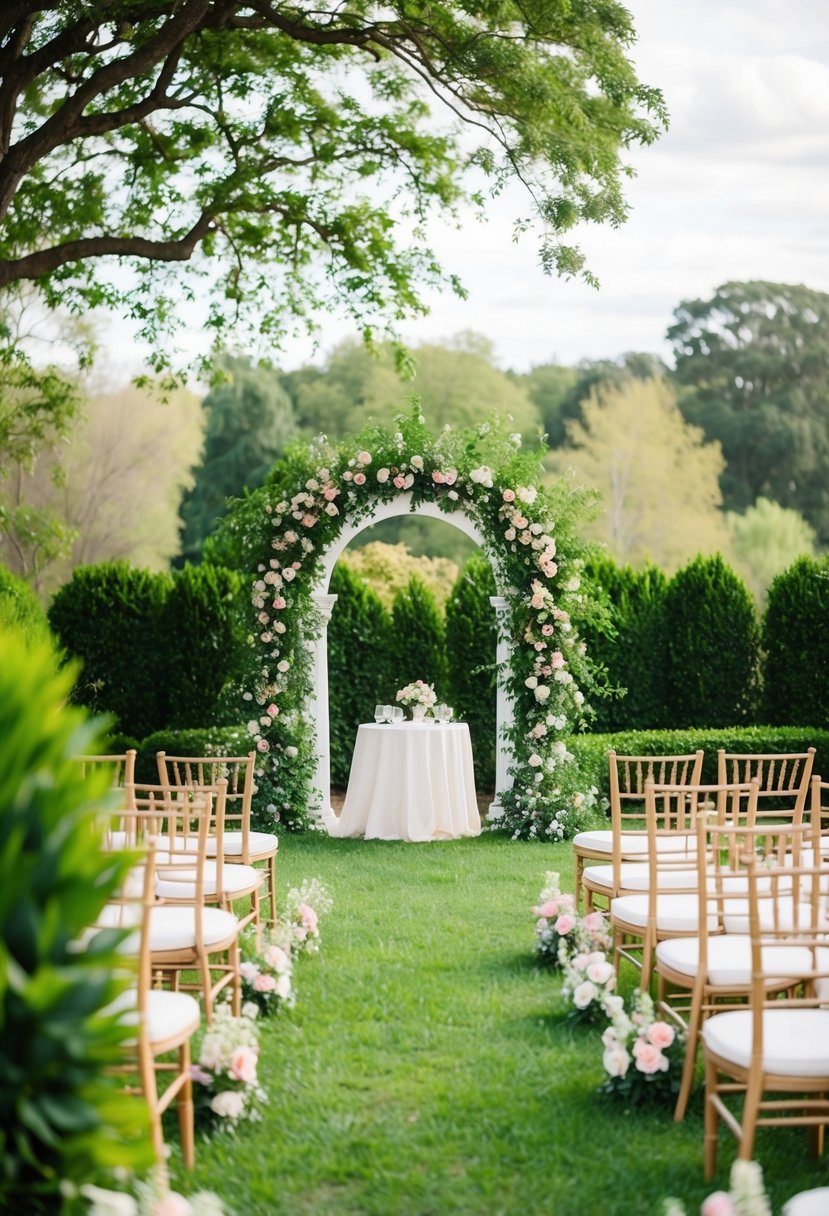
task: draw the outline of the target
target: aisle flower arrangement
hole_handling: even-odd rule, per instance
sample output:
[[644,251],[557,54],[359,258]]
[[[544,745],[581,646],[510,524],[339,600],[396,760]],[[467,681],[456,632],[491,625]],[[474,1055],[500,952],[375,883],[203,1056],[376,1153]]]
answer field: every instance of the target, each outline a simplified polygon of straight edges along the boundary
[[429,708],[436,704],[437,698],[433,685],[426,684],[423,680],[419,679],[396,691],[396,700],[405,706],[409,707],[419,705]]
[[290,949],[278,942],[275,932],[263,933],[261,949],[257,943],[256,932],[252,926],[241,936],[240,943],[242,960],[241,967],[243,1001],[256,1006],[260,1014],[267,1016],[277,1012],[280,1008],[294,1006],[295,1000],[292,984],[292,965]]
[[620,1097],[630,1104],[636,1104],[657,1095],[674,1097],[678,1091],[684,1052],[684,1036],[668,1023],[654,1017],[654,1000],[647,994],[638,990],[633,994],[631,1012],[626,1012],[622,998],[611,995],[605,998],[605,1008],[611,1020],[602,1036],[603,1064],[607,1077],[601,1088],[603,1092]]
[[255,1021],[258,1011],[257,1004],[246,1003],[240,1017],[234,1017],[228,1004],[218,1004],[214,1010],[213,1025],[206,1032],[201,1042],[197,1062],[192,1069],[196,1122],[207,1130],[222,1130],[235,1131],[240,1121],[260,1119],[266,1096],[258,1081],[259,1034]]
[[135,1183],[135,1194],[107,1189],[93,1184],[83,1184],[77,1194],[85,1201],[84,1208],[85,1216],[229,1216],[221,1199],[213,1192],[196,1192],[188,1197],[153,1183]]
[[317,953],[320,947],[320,933],[319,924],[320,918],[328,914],[334,904],[328,889],[318,878],[303,880],[300,887],[290,889],[285,900],[284,922],[287,932],[280,943],[294,955]]
[[[577,1020],[594,1022],[613,1008],[609,1001],[615,989],[615,971],[604,950],[582,951],[574,953],[562,942],[560,952],[563,977],[562,996],[573,1005],[573,1017]],[[590,916],[602,917],[602,913],[591,913]]]
[[210,542],[214,559],[238,566],[241,561],[252,573],[251,676],[242,697],[252,744],[259,754],[258,781],[267,788],[274,815],[309,806],[315,742],[304,708],[313,690],[308,639],[319,626],[312,592],[325,554],[345,526],[370,519],[378,506],[405,494],[407,508],[430,502],[446,514],[461,511],[482,536],[507,602],[501,624],[512,645],[502,682],[516,709],[506,737],[513,756],[510,791],[492,811],[489,827],[508,830],[514,838],[565,839],[595,820],[596,788],[584,788],[561,737],[590,716],[585,697],[595,679],[572,619],[595,619],[601,612],[580,587],[583,544],[575,527],[589,495],[539,486],[544,448],[521,450],[521,435],[511,435],[497,418],[463,430],[430,433],[416,403],[408,416],[399,416],[395,430],[374,426],[334,447],[323,435],[304,447],[294,447],[264,486],[233,507]]
[[[703,1202],[700,1208],[700,1216],[772,1216],[772,1207],[765,1190],[761,1165],[756,1162],[737,1159],[732,1164],[728,1191],[713,1192]],[[685,1205],[680,1199],[670,1198],[664,1201],[663,1216],[687,1216]]]
[[560,966],[559,949],[560,942],[574,932],[577,921],[575,913],[575,900],[573,895],[561,892],[559,872],[550,872],[546,873],[544,886],[539,895],[537,904],[532,907],[532,914],[536,917],[534,950],[543,963],[555,967]]

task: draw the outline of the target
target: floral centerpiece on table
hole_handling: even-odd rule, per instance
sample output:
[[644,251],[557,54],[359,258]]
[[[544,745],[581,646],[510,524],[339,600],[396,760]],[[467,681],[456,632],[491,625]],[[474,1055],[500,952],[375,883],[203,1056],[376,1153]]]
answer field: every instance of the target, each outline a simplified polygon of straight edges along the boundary
[[257,1004],[245,1003],[241,1017],[234,1017],[228,1004],[218,1004],[214,1010],[213,1025],[206,1032],[201,1042],[197,1062],[192,1069],[196,1120],[209,1127],[235,1131],[240,1121],[261,1119],[260,1107],[267,1098],[258,1081],[259,1036],[255,1019],[258,1013]]
[[423,706],[425,709],[430,708],[438,701],[433,685],[426,684],[423,680],[419,679],[396,691],[396,701],[407,707]]
[[608,1077],[601,1087],[603,1092],[621,1096],[631,1103],[637,1103],[656,1095],[675,1096],[679,1089],[681,1067],[684,1055],[684,1036],[668,1023],[654,1017],[654,1002],[648,994],[637,990],[633,995],[630,1016],[625,1010],[622,997],[613,996],[605,997],[605,1006],[611,1021],[601,1037],[604,1048],[603,1064]]
[[251,927],[240,938],[242,961],[240,966],[243,1000],[257,1006],[259,1012],[266,1016],[276,1012],[283,1006],[292,1007],[295,1001],[292,985],[292,965],[290,948],[277,941],[274,932],[263,935],[261,949],[257,943],[256,931]]

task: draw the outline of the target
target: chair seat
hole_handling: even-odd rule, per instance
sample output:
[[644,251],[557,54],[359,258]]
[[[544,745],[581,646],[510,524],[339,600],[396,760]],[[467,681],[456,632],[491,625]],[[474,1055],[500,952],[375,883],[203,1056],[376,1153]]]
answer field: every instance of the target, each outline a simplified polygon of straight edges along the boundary
[[[187,993],[164,991],[152,989],[147,995],[146,1013],[148,1037],[151,1047],[158,1043],[166,1043],[172,1040],[184,1041],[198,1030],[201,1022],[201,1011],[198,1002]],[[108,1006],[105,1012],[122,1014],[121,1021],[127,1025],[136,1025],[138,1020],[137,991],[132,989],[122,994]]]
[[[748,987],[751,979],[751,939],[745,935],[723,934],[708,938],[708,982],[713,985],[730,989]],[[802,947],[773,946],[763,949],[763,969],[768,973],[770,985],[776,986],[787,977],[793,978],[811,971],[812,964],[810,952]],[[659,943],[656,950],[658,963],[693,980],[698,975],[699,959],[699,939],[694,937],[668,939]]]
[[[763,1014],[763,1072],[806,1078],[826,1077],[829,1089],[829,1010],[815,1009],[766,1009]],[[701,1031],[707,1047],[719,1057],[741,1068],[749,1068],[752,1046],[752,1013],[747,1009],[715,1014],[706,1020]]]
[[825,1216],[829,1211],[829,1187],[822,1187],[798,1193],[785,1203],[782,1210],[782,1216]]
[[[620,888],[626,890],[648,891],[650,877],[650,866],[646,863],[627,862],[620,866]],[[613,865],[594,865],[583,869],[583,881],[608,891],[613,888]],[[696,888],[697,874],[696,869],[687,871],[671,871],[660,875],[660,885],[681,888],[687,890]]]
[[[694,933],[698,927],[698,898],[696,894],[659,894],[657,898],[656,922],[658,931]],[[612,923],[619,921],[644,929],[648,925],[649,909],[649,896],[644,894],[619,896],[611,901],[610,910]],[[717,927],[716,916],[710,916],[709,921],[709,929],[714,932]]]
[[[222,894],[231,896],[248,892],[257,888],[262,880],[263,872],[250,866],[231,864],[225,864],[222,869]],[[196,871],[183,869],[175,872],[175,877],[164,877],[162,872],[157,878],[155,891],[158,898],[181,900],[194,900],[196,895]],[[217,876],[215,863],[208,862],[205,866],[204,879],[204,896],[213,896],[217,894]]]
[[[250,854],[256,857],[268,855],[278,850],[279,839],[275,834],[253,831],[249,833],[249,846]],[[226,831],[223,835],[223,856],[241,856],[243,851],[243,833],[239,831]],[[198,838],[192,835],[185,838],[176,837],[176,852],[196,852],[198,847]],[[215,837],[207,837],[206,850],[208,856],[215,857],[217,850],[217,842]],[[157,849],[162,850],[169,849],[169,837],[165,835],[157,837]]]
[[[195,924],[196,908],[185,906],[163,906],[152,909],[150,946],[153,953],[195,948],[196,943]],[[233,938],[238,930],[238,920],[232,913],[213,907],[200,909],[204,944],[208,946]]]
[[[572,842],[576,849],[588,849],[594,852],[613,854],[613,834],[611,830],[593,830],[576,834]],[[665,836],[657,837],[657,851],[662,852],[684,852],[690,857],[696,856],[696,847],[694,838],[679,834],[675,837]],[[620,840],[622,856],[632,858],[646,856],[648,851],[647,837],[645,833],[623,833]]]

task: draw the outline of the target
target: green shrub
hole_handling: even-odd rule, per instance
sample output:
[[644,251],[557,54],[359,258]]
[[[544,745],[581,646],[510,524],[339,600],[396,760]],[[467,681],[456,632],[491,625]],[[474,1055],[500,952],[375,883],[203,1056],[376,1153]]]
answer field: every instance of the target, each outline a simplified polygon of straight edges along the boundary
[[448,685],[447,699],[454,706],[457,716],[468,722],[472,740],[476,785],[479,790],[495,790],[495,780],[497,671],[495,665],[497,641],[497,623],[489,597],[497,594],[491,564],[481,554],[474,554],[466,563],[446,604],[445,630]]
[[0,564],[0,629],[17,629],[19,637],[25,638],[27,642],[34,640],[45,640],[48,636],[48,625],[45,613],[34,593],[27,583],[13,575],[6,567]]
[[764,709],[768,720],[775,723],[807,721],[823,724],[829,722],[829,634],[825,626],[829,618],[829,559],[816,560],[802,556],[787,570],[776,577],[770,586],[763,626],[763,647],[765,652]]
[[699,556],[673,576],[665,592],[665,608],[669,667],[667,684],[668,722],[675,728],[744,724],[754,720],[757,702],[759,662],[759,626],[753,601],[746,587],[719,555],[709,557]]
[[174,729],[208,725],[230,715],[230,722],[238,720],[238,691],[232,687],[232,708],[225,692],[242,673],[247,654],[245,640],[249,622],[242,617],[243,610],[249,617],[249,581],[234,571],[209,565],[187,566],[175,573],[164,604],[158,654],[163,670],[159,670],[157,678],[165,682],[169,709],[161,725]]
[[404,589],[395,596],[392,611],[392,626],[389,651],[390,665],[386,701],[394,702],[394,693],[404,685],[419,679],[434,686],[439,701],[445,701],[448,695],[446,669],[444,624],[434,596],[420,579],[413,575]]
[[625,729],[656,729],[667,725],[666,689],[667,657],[667,640],[665,612],[666,575],[656,567],[648,566],[641,570],[618,566],[610,557],[592,557],[585,569],[585,584],[606,600],[614,633],[612,637],[587,622],[579,625],[591,659],[606,668],[609,687],[624,690],[621,695],[594,699],[595,718],[591,729],[598,732]]
[[[138,739],[158,729],[210,725],[231,713],[225,692],[240,675],[245,658],[243,604],[246,608],[245,584],[237,573],[209,566],[186,567],[172,577],[136,569],[121,561],[77,568],[71,580],[56,593],[49,610],[49,620],[68,656],[81,659],[84,667],[72,694],[75,702],[116,717],[115,730]],[[232,716],[238,718],[238,700]]]
[[813,745],[816,749],[813,773],[822,774],[829,772],[829,731],[804,727],[779,727],[766,725],[737,728],[618,732],[613,734],[585,734],[568,737],[566,747],[574,755],[584,789],[594,784],[602,797],[609,798],[609,780],[608,751],[613,750],[622,755],[674,755],[691,754],[702,747],[704,754],[702,783],[717,782],[717,753],[720,748],[728,752],[751,754],[804,752]]
[[354,574],[347,565],[340,563],[334,569],[329,590],[338,597],[328,628],[328,656],[331,777],[333,785],[347,785],[357,728],[361,722],[372,721],[374,704],[393,700],[393,675],[389,675],[388,655],[390,620],[377,594]]
[[[163,751],[170,755],[187,756],[246,756],[252,749],[251,736],[245,727],[241,726],[217,726],[198,729],[174,730],[160,730],[144,738],[139,744],[136,762],[136,779],[138,783],[156,783],[158,779],[156,752]],[[286,756],[278,764],[276,777],[266,777],[259,771],[256,775],[256,788],[252,802],[251,822],[255,830],[273,832],[275,824],[289,831],[300,831],[310,826],[311,820],[304,807],[297,804],[282,786],[280,775],[283,765],[290,770],[299,765],[313,765],[313,757],[300,754],[296,757]]]
[[123,961],[113,948],[113,934],[99,936],[95,950],[79,951],[72,946],[97,916],[130,867],[131,859],[104,853],[95,843],[101,839],[101,816],[111,801],[107,774],[102,771],[83,777],[73,754],[100,751],[99,730],[81,711],[64,706],[76,672],[69,667],[58,673],[56,656],[48,644],[34,642],[26,652],[17,633],[0,634],[0,911],[0,1211],[11,1213],[55,1212],[59,1207],[58,1189],[61,1180],[82,1182],[100,1178],[108,1165],[149,1164],[146,1108],[135,1099],[115,1090],[120,1083],[105,1071],[121,1058],[120,1042],[131,1032],[100,1013],[123,989]]
[[72,700],[95,711],[114,714],[117,730],[140,738],[165,724],[168,705],[166,693],[168,673],[163,674],[159,659],[164,604],[172,584],[168,576],[132,568],[123,560],[76,568],[71,580],[56,593],[49,608],[49,622],[68,656],[81,659],[83,667],[72,693]]

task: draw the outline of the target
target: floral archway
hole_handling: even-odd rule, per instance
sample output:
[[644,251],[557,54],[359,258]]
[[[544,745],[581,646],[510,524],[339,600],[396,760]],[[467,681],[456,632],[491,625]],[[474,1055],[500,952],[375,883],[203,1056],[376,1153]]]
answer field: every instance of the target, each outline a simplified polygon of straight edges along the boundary
[[431,434],[417,405],[391,430],[376,425],[334,447],[323,435],[309,444],[297,445],[278,463],[265,486],[237,505],[224,524],[221,543],[255,572],[249,641],[255,658],[243,697],[250,735],[261,757],[257,780],[267,790],[274,819],[300,805],[316,810],[330,791],[319,787],[328,745],[320,737],[320,654],[325,632],[327,577],[348,537],[375,520],[377,514],[424,509],[448,518],[459,514],[492,563],[499,593],[500,637],[498,680],[503,750],[501,781],[488,817],[491,826],[508,830],[515,837],[562,839],[575,833],[590,816],[596,791],[581,789],[563,739],[587,713],[584,690],[593,683],[584,647],[570,618],[586,609],[580,578],[580,546],[572,527],[582,507],[576,494],[539,487],[543,446],[528,452],[496,419],[473,428]]

